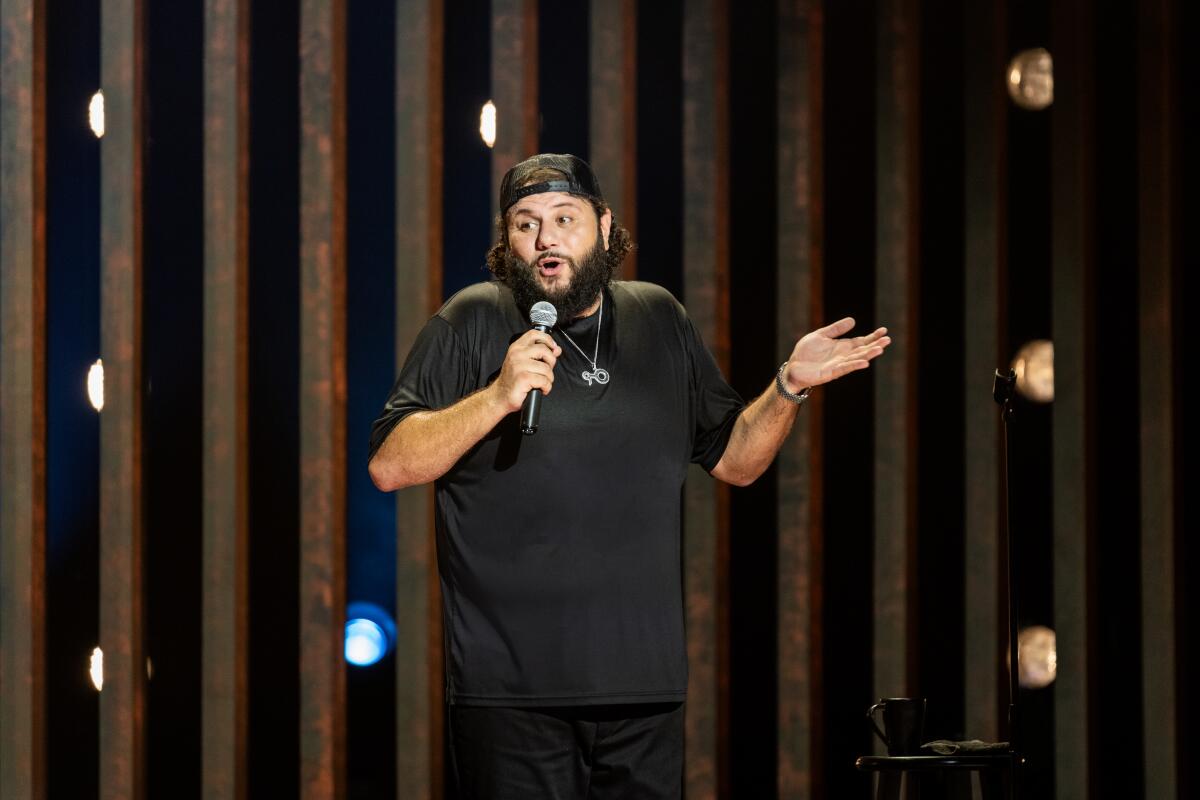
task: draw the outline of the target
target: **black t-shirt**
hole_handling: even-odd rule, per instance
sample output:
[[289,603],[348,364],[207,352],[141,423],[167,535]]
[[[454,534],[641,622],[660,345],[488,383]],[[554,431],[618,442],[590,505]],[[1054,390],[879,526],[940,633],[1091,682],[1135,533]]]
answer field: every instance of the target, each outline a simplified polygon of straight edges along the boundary
[[[648,283],[614,282],[605,293],[597,364],[611,374],[609,384],[587,383],[580,373],[592,367],[557,328],[551,333],[564,351],[556,365],[554,390],[544,398],[537,435],[523,436],[512,413],[436,482],[437,555],[443,595],[448,700],[461,704],[522,706],[677,701],[684,698],[687,682],[680,558],[681,492],[689,461],[711,471],[720,459],[744,400],[727,384],[682,307],[666,290]],[[412,412],[444,408],[496,379],[510,343],[530,329],[504,284],[493,282],[474,285],[453,296],[420,332],[370,438],[372,456],[398,422]],[[595,313],[564,328],[590,358],[600,316]]]

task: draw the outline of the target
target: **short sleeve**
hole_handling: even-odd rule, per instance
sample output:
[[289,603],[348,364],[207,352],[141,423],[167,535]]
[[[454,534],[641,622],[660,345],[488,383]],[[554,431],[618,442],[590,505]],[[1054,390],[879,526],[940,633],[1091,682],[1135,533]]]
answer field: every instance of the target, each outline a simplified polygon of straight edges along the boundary
[[424,410],[435,410],[449,406],[465,395],[467,364],[465,350],[452,326],[440,316],[433,316],[415,340],[382,411],[372,426],[368,455],[369,461],[399,422],[412,413]]
[[743,398],[728,384],[715,361],[690,319],[686,319],[685,343],[690,361],[692,400],[695,425],[691,460],[710,472],[720,460],[726,448],[736,419],[745,406]]

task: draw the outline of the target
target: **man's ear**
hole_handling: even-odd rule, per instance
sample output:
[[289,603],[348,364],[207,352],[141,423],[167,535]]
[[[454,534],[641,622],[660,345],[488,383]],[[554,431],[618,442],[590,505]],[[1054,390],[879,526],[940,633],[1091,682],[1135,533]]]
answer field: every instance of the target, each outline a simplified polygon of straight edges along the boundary
[[606,209],[600,219],[600,230],[605,250],[609,250],[609,237],[612,221],[612,214],[611,209]]

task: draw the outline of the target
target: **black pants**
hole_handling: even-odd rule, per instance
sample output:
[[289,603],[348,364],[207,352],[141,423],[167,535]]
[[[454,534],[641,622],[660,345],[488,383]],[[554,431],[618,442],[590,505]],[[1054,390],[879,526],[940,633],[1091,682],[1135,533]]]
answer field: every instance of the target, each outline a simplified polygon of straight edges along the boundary
[[678,800],[682,794],[684,707],[682,703],[556,708],[498,708],[449,705],[448,716],[452,768],[458,782],[459,800],[657,800]]

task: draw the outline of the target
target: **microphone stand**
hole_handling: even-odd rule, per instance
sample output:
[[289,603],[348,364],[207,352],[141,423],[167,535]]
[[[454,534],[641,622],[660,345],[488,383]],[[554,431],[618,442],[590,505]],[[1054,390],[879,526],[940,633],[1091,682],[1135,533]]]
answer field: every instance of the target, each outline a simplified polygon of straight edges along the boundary
[[1013,404],[1016,381],[1016,372],[1010,369],[1004,374],[999,368],[994,372],[993,399],[1002,408],[1001,417],[1003,425],[1003,490],[1005,498],[1005,530],[1007,554],[1007,586],[1009,657],[1008,662],[1009,692],[1009,729],[1010,749],[1013,761],[1011,776],[1012,783],[1010,796],[1017,796],[1017,769],[1022,760],[1019,754],[1019,718],[1018,709],[1019,687],[1018,614],[1016,553],[1012,531],[1012,502],[1010,488],[1010,447],[1011,433],[1009,423],[1014,413]]

